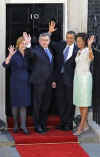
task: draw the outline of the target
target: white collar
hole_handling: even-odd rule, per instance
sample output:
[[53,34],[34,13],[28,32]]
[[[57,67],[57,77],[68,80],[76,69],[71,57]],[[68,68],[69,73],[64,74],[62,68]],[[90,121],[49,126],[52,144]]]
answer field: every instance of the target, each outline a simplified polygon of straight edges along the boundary
[[79,50],[79,52],[84,53],[88,51],[88,47],[86,47],[81,50]]
[[48,49],[48,47],[46,48],[44,48],[44,50]]
[[67,47],[69,47],[71,49],[75,48],[74,47],[74,43],[71,45],[67,45]]

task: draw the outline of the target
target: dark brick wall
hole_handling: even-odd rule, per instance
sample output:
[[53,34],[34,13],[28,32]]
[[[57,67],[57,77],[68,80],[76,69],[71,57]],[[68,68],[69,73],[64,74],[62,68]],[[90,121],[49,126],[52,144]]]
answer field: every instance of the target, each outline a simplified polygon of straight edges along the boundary
[[100,28],[100,0],[88,0],[88,32],[89,34],[94,33],[98,34],[98,28],[100,30],[99,26]]
[[94,52],[95,59],[94,57],[93,70],[93,103],[92,101],[93,107],[93,120],[98,124],[100,124],[100,85],[99,87],[100,83],[100,54],[97,50],[98,49],[99,51],[100,49],[100,0],[88,0],[88,33],[91,34],[92,34],[92,33],[96,35],[96,40],[95,45],[97,49],[96,48],[96,51],[92,51]]
[[92,24],[94,20],[95,9],[94,5],[95,7],[95,0],[88,0],[88,32],[89,34],[94,31],[93,28],[94,30],[93,25],[94,24]]

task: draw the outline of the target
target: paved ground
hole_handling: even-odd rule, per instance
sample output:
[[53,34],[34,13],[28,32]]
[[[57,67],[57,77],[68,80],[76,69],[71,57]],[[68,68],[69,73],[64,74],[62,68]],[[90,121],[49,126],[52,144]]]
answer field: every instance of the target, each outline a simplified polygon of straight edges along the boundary
[[89,144],[85,143],[82,143],[81,145],[84,149],[89,155],[91,157],[100,157],[100,144],[95,144],[97,143],[93,144],[95,143],[87,143]]
[[80,144],[83,148],[89,155],[91,157],[100,157],[100,140],[99,139],[94,132],[90,129],[87,133],[85,133],[82,135],[81,135],[79,139],[80,143]]
[[19,153],[17,152],[15,146],[14,148],[14,143],[13,139],[10,135],[9,133],[3,133],[1,134],[0,132],[0,157],[20,157]]
[[96,137],[96,133],[95,135],[94,130],[93,132],[91,128],[90,127],[89,131],[88,131],[80,136],[79,139],[80,143],[85,143],[90,144],[88,143],[100,144],[100,139],[99,139],[97,135]]
[[0,147],[0,157],[20,157],[19,153],[17,152],[15,147],[3,146],[5,147]]

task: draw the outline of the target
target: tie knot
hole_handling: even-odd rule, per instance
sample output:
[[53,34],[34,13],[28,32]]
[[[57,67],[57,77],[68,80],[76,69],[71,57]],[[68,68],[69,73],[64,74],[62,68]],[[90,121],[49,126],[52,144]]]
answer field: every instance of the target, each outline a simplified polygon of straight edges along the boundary
[[48,48],[45,48],[45,51],[48,51]]

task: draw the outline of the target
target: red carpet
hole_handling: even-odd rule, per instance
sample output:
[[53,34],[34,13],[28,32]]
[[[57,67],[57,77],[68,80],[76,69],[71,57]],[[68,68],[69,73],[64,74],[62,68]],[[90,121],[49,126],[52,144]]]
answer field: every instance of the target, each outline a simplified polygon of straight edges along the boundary
[[[35,132],[33,128],[32,119],[30,118],[28,118],[27,125],[28,126],[30,131],[30,135],[27,136],[20,132],[18,134],[14,134],[12,129],[9,129],[10,133],[11,133],[15,140],[15,143],[18,144],[27,144],[42,143],[56,143],[71,142],[77,142],[77,137],[73,135],[71,131],[68,132],[64,131],[60,131],[55,129],[54,126],[58,124],[59,122],[59,118],[57,117],[49,117],[48,124],[49,128],[50,126],[50,132],[49,130],[46,134],[42,134],[42,135]],[[8,126],[11,127],[13,126],[13,121],[14,120],[10,119],[8,121]]]
[[77,144],[72,144],[68,143],[70,144],[49,144],[33,145],[17,146],[16,147],[19,152],[21,156],[22,157],[89,157],[87,153]]
[[31,134],[27,136],[20,132],[21,133],[15,134],[13,133],[11,129],[10,131],[13,136],[15,140],[16,144],[28,144],[43,143],[57,143],[72,142],[77,142],[77,138],[75,135],[74,137],[71,131],[70,132],[60,131],[53,129],[52,129],[45,134],[42,134],[42,135],[35,132],[34,132],[33,128],[29,130],[31,131],[30,132]]
[[50,126],[50,132],[49,130],[46,134],[42,134],[42,135],[35,132],[33,128],[32,119],[30,118],[28,118],[27,125],[30,131],[30,135],[25,135],[21,132],[14,134],[12,129],[13,125],[13,121],[12,118],[9,118],[8,121],[9,130],[11,134],[14,138],[16,145],[17,150],[18,150],[21,155],[21,157],[47,157],[45,156],[52,157],[89,157],[82,148],[78,145],[78,141],[77,137],[73,135],[71,131],[68,132],[64,131],[60,131],[55,129],[54,126],[58,124],[59,122],[59,118],[57,117],[49,117],[48,124],[49,128]]

